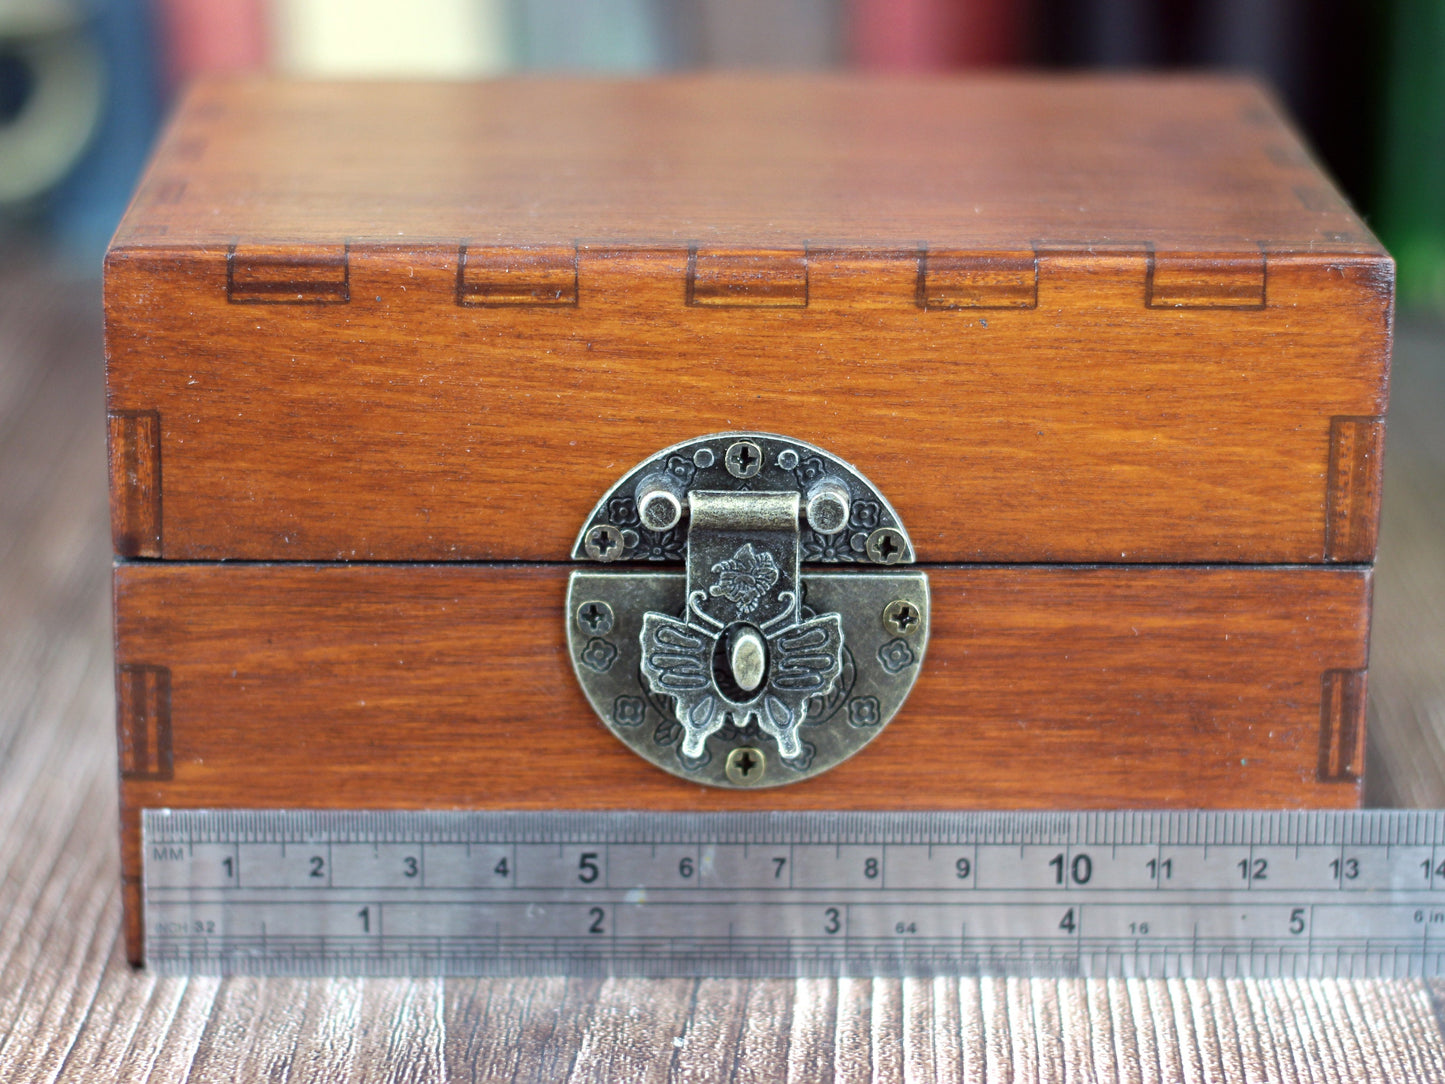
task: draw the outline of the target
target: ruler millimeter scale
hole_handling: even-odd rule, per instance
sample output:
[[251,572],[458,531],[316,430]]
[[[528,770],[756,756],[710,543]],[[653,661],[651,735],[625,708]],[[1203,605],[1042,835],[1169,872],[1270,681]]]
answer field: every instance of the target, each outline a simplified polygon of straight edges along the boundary
[[743,813],[145,810],[142,817],[147,965],[166,973],[504,975],[782,976],[980,974],[1078,976],[1433,976],[1445,974],[1445,812]]

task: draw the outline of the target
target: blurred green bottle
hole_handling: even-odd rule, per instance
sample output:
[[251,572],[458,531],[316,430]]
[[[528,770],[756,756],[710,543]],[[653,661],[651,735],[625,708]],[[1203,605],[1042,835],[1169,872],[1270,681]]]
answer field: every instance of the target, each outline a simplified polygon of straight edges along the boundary
[[1445,312],[1445,0],[1396,0],[1386,73],[1386,110],[1377,221],[1378,231],[1398,262],[1399,299],[1402,306],[1431,306]]

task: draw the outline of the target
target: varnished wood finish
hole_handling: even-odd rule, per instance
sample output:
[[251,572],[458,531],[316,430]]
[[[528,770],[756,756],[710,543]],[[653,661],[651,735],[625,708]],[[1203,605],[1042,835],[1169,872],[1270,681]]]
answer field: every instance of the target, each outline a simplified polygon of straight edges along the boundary
[[1079,238],[1126,244],[1150,239],[1164,252],[1257,252],[1258,244],[1380,256],[1379,246],[1325,178],[1270,99],[1254,84],[1237,78],[1105,76],[884,77],[750,74],[637,79],[517,79],[474,84],[303,83],[256,79],[203,82],[192,90],[166,135],[115,241],[121,249],[185,243],[226,246],[240,239],[326,246],[362,236],[403,240],[470,238],[483,245],[689,243],[783,250],[805,243],[930,241],[943,250],[1008,251],[1021,241]]
[[566,566],[240,565],[133,563],[115,570],[118,665],[164,669],[166,719],[148,718],[162,698],[130,696],[120,714],[122,748],[154,745],[127,735],[168,733],[171,746],[121,781],[126,878],[133,884],[139,872],[138,813],[144,807],[231,806],[729,809],[948,809],[1006,807],[1325,807],[1357,804],[1367,627],[1369,573],[1358,569],[957,567],[932,569],[933,627],[926,662],[905,708],[866,750],[815,781],[751,793],[700,787],[648,766],[600,725],[573,678],[562,626]]
[[709,431],[748,428],[798,435],[855,462],[899,507],[923,561],[1366,562],[1374,553],[1393,267],[1258,90],[1241,81],[1103,79],[908,81],[693,78],[653,83],[506,82],[479,86],[345,87],[238,82],[203,85],[187,100],[116,239],[106,274],[116,551],[178,559],[559,560],[588,510],[620,473],[664,445]]

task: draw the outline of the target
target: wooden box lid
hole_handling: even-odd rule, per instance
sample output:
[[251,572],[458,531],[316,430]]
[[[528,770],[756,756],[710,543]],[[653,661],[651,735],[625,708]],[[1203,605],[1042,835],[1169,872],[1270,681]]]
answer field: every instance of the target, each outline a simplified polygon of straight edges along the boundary
[[522,80],[473,85],[340,85],[247,81],[203,83],[187,96],[110,248],[105,277],[113,514],[117,553],[179,559],[564,560],[590,507],[622,472],[663,446],[713,430],[784,432],[850,459],[891,498],[925,562],[1364,562],[1374,556],[1394,274],[1389,257],[1323,176],[1269,99],[1250,83],[1220,78],[1019,77],[930,80],[705,76],[643,82]]

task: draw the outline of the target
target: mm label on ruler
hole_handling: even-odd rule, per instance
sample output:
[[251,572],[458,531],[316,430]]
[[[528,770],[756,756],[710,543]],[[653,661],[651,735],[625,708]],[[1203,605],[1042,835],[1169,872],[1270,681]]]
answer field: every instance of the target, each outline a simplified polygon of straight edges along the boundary
[[752,976],[991,974],[1094,976],[1436,976],[1445,972],[1445,812],[739,813],[145,810],[143,816],[145,940],[148,966],[167,973]]

